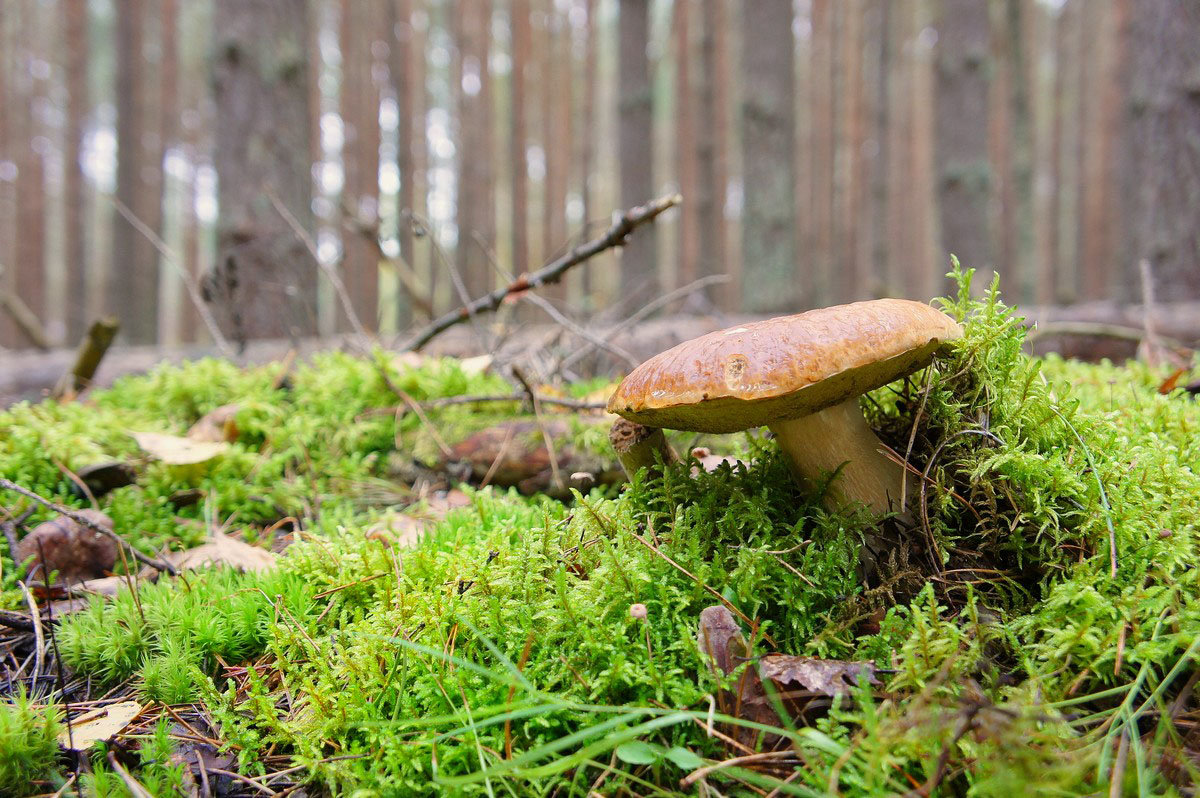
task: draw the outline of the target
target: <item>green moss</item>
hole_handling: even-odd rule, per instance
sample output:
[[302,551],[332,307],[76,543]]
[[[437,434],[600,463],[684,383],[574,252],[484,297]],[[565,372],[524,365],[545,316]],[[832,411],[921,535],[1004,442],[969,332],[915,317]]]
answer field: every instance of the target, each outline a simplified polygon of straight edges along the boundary
[[38,707],[21,688],[6,701],[0,703],[0,794],[18,796],[44,792],[33,782],[53,777],[58,756],[57,737],[61,728],[60,713],[56,707]]
[[[876,660],[887,683],[882,691],[858,690],[807,729],[781,730],[805,756],[794,790],[858,795],[903,792],[934,778],[943,760],[946,794],[1089,793],[1104,788],[1119,739],[1133,728],[1127,788],[1150,795],[1170,790],[1152,763],[1180,739],[1166,712],[1194,666],[1200,623],[1196,520],[1200,515],[1200,413],[1195,402],[1154,392],[1160,376],[1140,366],[1089,365],[1025,356],[1023,328],[994,288],[980,301],[970,299],[970,274],[955,270],[961,291],[944,304],[967,332],[926,371],[872,394],[864,406],[884,441],[910,461],[919,529],[885,556],[882,583],[865,590],[856,579],[857,553],[872,527],[865,515],[831,513],[795,487],[772,441],[753,434],[721,440],[751,463],[696,476],[680,465],[649,481],[642,475],[620,496],[592,493],[569,505],[485,489],[433,527],[417,548],[395,550],[363,533],[379,512],[368,498],[386,486],[381,463],[398,442],[410,453],[425,430],[415,416],[363,412],[398,404],[379,370],[416,399],[511,390],[492,376],[467,376],[453,360],[404,369],[381,360],[330,353],[295,371],[290,390],[273,390],[274,367],[242,372],[216,360],[161,370],[96,395],[94,406],[24,405],[1,415],[0,458],[19,482],[66,501],[68,484],[55,464],[135,454],[125,428],[181,431],[215,406],[237,401],[242,436],[233,453],[199,478],[206,504],[176,513],[166,500],[185,481],[153,465],[102,503],[142,548],[186,544],[198,534],[175,516],[241,525],[297,514],[307,528],[269,575],[194,574],[100,602],[63,624],[59,642],[70,665],[107,683],[133,677],[142,696],[164,701],[202,699],[247,770],[259,769],[264,752],[287,753],[333,793],[425,792],[433,779],[453,794],[584,795],[603,771],[608,788],[640,794],[676,794],[681,762],[727,755],[705,728],[715,682],[694,642],[700,609],[722,601],[736,610],[757,650]],[[456,406],[437,410],[434,423],[449,434],[489,425],[512,408]],[[710,784],[736,794],[740,778],[774,790],[779,780],[732,768],[712,773]],[[579,425],[583,445],[604,451],[604,429]],[[635,601],[649,608],[645,624],[629,617]],[[259,662],[245,672],[219,666]]]

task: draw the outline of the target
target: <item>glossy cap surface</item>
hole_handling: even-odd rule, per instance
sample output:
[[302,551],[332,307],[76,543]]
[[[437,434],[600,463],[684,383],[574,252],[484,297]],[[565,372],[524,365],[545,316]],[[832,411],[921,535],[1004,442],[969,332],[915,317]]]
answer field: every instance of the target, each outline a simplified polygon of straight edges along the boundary
[[879,299],[814,310],[717,331],[680,344],[647,360],[624,379],[608,402],[608,411],[651,427],[715,433],[732,432],[808,415],[896,380],[927,365],[939,347],[962,336],[962,328],[947,315],[926,304],[909,300]]

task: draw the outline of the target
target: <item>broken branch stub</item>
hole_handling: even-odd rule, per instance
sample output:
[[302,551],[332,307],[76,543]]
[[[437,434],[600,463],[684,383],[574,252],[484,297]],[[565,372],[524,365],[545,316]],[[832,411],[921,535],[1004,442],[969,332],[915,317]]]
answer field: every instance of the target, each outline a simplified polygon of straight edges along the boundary
[[640,469],[646,468],[653,473],[662,466],[679,462],[679,457],[667,441],[662,429],[647,426],[619,417],[612,425],[609,436],[610,441],[627,476],[631,480]]

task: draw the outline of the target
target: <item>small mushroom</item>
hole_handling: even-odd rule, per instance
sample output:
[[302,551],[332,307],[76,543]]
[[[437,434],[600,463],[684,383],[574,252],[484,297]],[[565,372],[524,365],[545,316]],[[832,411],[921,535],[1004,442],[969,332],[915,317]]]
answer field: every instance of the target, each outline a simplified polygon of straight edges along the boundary
[[609,434],[610,442],[628,478],[632,479],[640,468],[656,469],[659,464],[671,464],[679,462],[678,456],[667,441],[661,428],[649,427],[624,418],[619,418],[613,424]]
[[727,433],[768,425],[801,482],[810,485],[823,475],[841,469],[827,494],[827,504],[840,509],[862,503],[879,515],[898,509],[903,468],[880,452],[881,443],[861,415],[858,396],[928,366],[939,347],[962,336],[962,329],[952,318],[928,305],[910,300],[881,299],[819,309],[718,331],[687,341],[644,362],[623,380],[609,401],[608,411],[649,427],[712,433]]

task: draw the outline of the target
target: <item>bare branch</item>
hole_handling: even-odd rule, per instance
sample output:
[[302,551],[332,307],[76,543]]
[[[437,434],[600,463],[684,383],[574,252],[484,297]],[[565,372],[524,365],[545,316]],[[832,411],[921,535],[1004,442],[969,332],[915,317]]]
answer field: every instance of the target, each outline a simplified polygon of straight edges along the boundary
[[495,311],[509,295],[533,289],[547,283],[557,282],[567,270],[610,248],[623,245],[638,227],[653,220],[662,213],[680,203],[682,199],[678,194],[661,197],[647,204],[622,213],[604,235],[576,248],[532,274],[522,277],[505,287],[496,290],[440,317],[418,333],[401,348],[408,350],[419,350],[440,333],[471,318],[478,313]]

